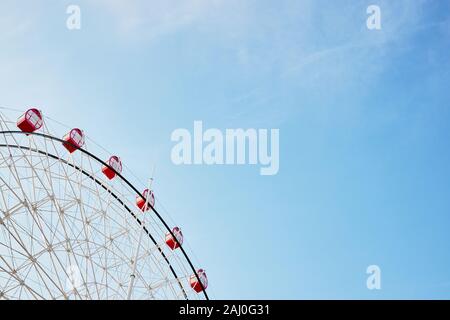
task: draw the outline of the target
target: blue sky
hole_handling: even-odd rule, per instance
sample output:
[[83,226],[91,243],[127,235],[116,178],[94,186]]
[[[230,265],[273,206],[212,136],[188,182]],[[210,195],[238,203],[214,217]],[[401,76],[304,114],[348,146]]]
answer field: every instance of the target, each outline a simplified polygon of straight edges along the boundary
[[[402,0],[394,1],[240,1],[236,0],[194,1],[95,0],[89,1],[5,1],[0,3],[0,106],[23,109],[36,104],[48,115],[67,124],[82,127],[96,142],[120,155],[127,166],[144,181],[150,176],[152,164],[156,164],[155,193],[170,215],[182,228],[196,256],[194,262],[207,270],[210,282],[209,294],[214,298],[278,298],[300,299],[323,298],[450,298],[450,172],[449,165],[450,2]],[[258,166],[175,166],[170,159],[172,131],[178,128],[192,129],[194,120],[202,120],[206,128],[280,128],[280,172],[274,176],[260,176]],[[366,288],[366,267],[372,264],[380,265],[382,273],[382,290],[372,292]],[[70,31],[66,28],[66,7],[71,4],[80,5],[82,17],[82,30]],[[382,30],[371,31],[366,28],[366,9],[371,3],[381,7]]]

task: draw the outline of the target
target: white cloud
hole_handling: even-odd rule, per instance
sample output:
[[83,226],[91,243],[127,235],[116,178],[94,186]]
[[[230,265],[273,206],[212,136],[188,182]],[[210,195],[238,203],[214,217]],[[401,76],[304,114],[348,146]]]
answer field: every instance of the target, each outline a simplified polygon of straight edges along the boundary
[[117,29],[119,33],[127,37],[137,33],[141,39],[147,40],[156,37],[172,33],[201,20],[231,4],[234,0],[225,1],[223,0],[196,0],[186,1],[166,0],[162,1],[158,0],[98,0],[94,2],[97,8],[107,10],[117,22]]
[[0,4],[0,39],[4,44],[8,44],[9,42],[13,42],[18,38],[25,36],[32,31],[36,21],[37,12],[40,11],[36,7],[34,3],[29,4],[29,6],[18,5],[11,1],[2,1]]
[[[373,34],[365,28],[366,6],[344,1],[339,7],[335,2],[321,1],[283,1],[263,4],[259,1],[225,0],[193,0],[189,1],[165,0],[94,0],[80,2],[82,11],[86,10],[91,18],[104,12],[116,27],[111,33],[117,32],[122,39],[131,39],[143,43],[188,30],[189,34],[205,40],[205,46],[226,50],[246,75],[255,82],[248,86],[249,97],[245,93],[230,100],[230,108],[223,112],[234,111],[241,117],[255,118],[278,119],[283,106],[272,108],[273,100],[286,93],[271,86],[273,81],[301,88],[330,87],[334,90],[346,87],[355,76],[364,72],[367,79],[375,78],[390,62],[387,54],[385,60],[379,58],[385,52],[391,53],[392,48],[403,46],[410,33],[420,25],[424,2],[407,0],[391,1],[378,1],[382,11],[382,31]],[[37,15],[45,18],[45,10],[36,4],[30,10],[30,4],[18,5],[14,0],[0,3],[0,41],[12,41],[29,36],[36,28]],[[59,86],[55,83],[44,83],[51,80],[51,71],[44,72],[41,62],[34,63],[28,70],[20,57],[13,59],[1,54],[0,67],[19,83],[27,80],[27,73],[34,69],[34,85],[24,91],[30,91],[42,84],[44,93],[49,91],[44,88]],[[23,59],[31,61],[35,59],[32,54],[24,54]],[[2,84],[7,86],[8,80],[3,79]],[[33,95],[40,94],[38,89]],[[61,10],[63,20],[65,12]],[[45,19],[38,22],[45,24]],[[289,112],[283,111],[288,116]]]
[[[299,24],[294,24],[298,29],[287,30],[282,28],[284,24],[279,21],[280,25],[272,25],[272,33],[267,36],[272,42],[272,49],[265,59],[256,59],[247,53],[244,60],[246,64],[256,61],[265,61],[266,65],[260,68],[270,66],[271,82],[261,81],[248,91],[253,93],[248,96],[244,93],[245,101],[237,113],[230,119],[238,119],[245,122],[260,119],[261,123],[279,123],[291,118],[296,111],[282,105],[284,98],[291,101],[296,97],[300,98],[302,92],[322,97],[321,101],[327,105],[336,94],[357,88],[370,88],[372,82],[378,81],[379,77],[392,61],[409,49],[411,38],[418,29],[434,26],[423,20],[427,2],[405,0],[396,2],[388,1],[378,1],[382,11],[382,31],[368,31],[365,23],[367,16],[364,4],[349,3],[339,7],[335,3],[325,2],[308,3],[307,14],[310,18]],[[277,88],[272,87],[273,83],[284,84],[289,90],[281,90],[282,84]],[[296,108],[306,107],[300,100]],[[238,50],[238,56],[242,61],[242,51]],[[298,12],[299,20],[303,13]],[[291,98],[285,96],[287,91]],[[255,64],[255,69],[259,69]]]

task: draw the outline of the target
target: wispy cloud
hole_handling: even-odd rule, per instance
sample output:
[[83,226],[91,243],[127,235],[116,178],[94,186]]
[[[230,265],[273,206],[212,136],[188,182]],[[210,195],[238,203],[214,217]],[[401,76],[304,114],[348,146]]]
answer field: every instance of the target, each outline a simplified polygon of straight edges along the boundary
[[11,1],[2,1],[0,4],[0,39],[4,44],[7,47],[9,43],[21,38],[25,36],[31,32],[36,23],[37,12],[39,12],[38,8],[36,8],[34,3],[30,3],[29,7],[22,7]]
[[[367,16],[364,4],[347,3],[337,10],[335,5],[318,2],[308,6],[309,13],[314,19],[309,21],[317,30],[295,30],[285,31],[285,38],[290,39],[291,43],[287,43],[272,35],[267,35],[274,41],[273,46],[282,48],[267,60],[272,69],[272,76],[278,77],[275,83],[284,84],[292,89],[297,88],[299,92],[321,92],[326,89],[330,98],[334,93],[352,88],[356,82],[363,80],[365,84],[375,81],[390,64],[397,54],[408,48],[411,39],[418,31],[441,24],[427,22],[423,16],[425,1],[412,1],[404,0],[394,2],[388,1],[378,1],[382,11],[382,31],[369,31],[365,24]],[[259,117],[267,122],[277,119],[281,121],[291,118],[296,109],[288,111],[285,106],[273,107],[273,103],[283,101],[283,91],[273,89],[273,81],[268,83],[261,81],[241,97],[246,101],[242,108],[230,119]],[[247,54],[245,58],[246,64],[251,57]],[[262,104],[265,99],[266,105]]]
[[[381,58],[383,53],[406,45],[408,37],[418,26],[427,27],[421,20],[424,1],[401,0],[397,1],[377,1],[382,9],[382,32],[370,32],[365,27],[366,7],[370,2],[356,4],[351,1],[342,1],[339,7],[327,1],[284,1],[262,5],[260,1],[220,0],[195,0],[187,1],[165,0],[95,0],[79,2],[83,10],[89,10],[89,15],[94,17],[96,13],[106,13],[117,29],[111,31],[123,39],[146,43],[181,32],[197,33],[208,45],[224,50],[235,59],[235,68],[242,68],[242,74],[246,74],[249,82],[241,87],[244,91],[229,99],[230,108],[224,109],[224,117],[232,121],[236,119],[259,119],[263,121],[282,121],[295,111],[281,106],[273,107],[274,102],[280,103],[284,94],[283,87],[299,88],[304,90],[328,87],[335,91],[347,88],[357,74],[364,73],[366,82],[376,78],[389,64],[389,57]],[[0,7],[5,14],[0,15],[0,40],[15,39],[33,30],[37,19],[23,7],[13,6],[14,2],[5,2]],[[204,61],[211,64],[215,61]]]
[[97,8],[107,10],[113,17],[117,24],[117,30],[120,35],[128,37],[138,34],[139,40],[148,41],[160,36],[164,36],[178,31],[197,22],[204,20],[212,15],[217,14],[233,4],[234,0],[229,1],[219,0],[201,0],[183,1],[167,0],[163,1],[157,0],[131,0],[127,1],[115,0],[96,0],[94,3]]

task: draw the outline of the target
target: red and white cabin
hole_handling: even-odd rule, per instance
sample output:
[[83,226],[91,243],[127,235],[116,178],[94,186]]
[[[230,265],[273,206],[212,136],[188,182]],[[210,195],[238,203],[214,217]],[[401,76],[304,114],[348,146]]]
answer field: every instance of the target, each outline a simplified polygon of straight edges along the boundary
[[117,173],[121,173],[122,171],[122,164],[120,158],[116,156],[111,156],[107,162],[109,166],[109,167],[104,165],[102,169],[102,171],[109,180],[113,179],[116,175]]
[[77,128],[74,128],[69,131],[63,138],[64,141],[63,146],[71,153],[72,153],[79,148],[80,148],[84,145],[85,141],[85,139],[83,131]]
[[[195,274],[190,276],[189,283],[190,281],[190,286],[198,293],[202,292],[202,291],[208,287],[208,280],[205,272],[203,269],[199,269],[198,271],[197,269],[198,278],[199,276],[200,282],[198,279]],[[202,287],[203,284],[203,289]]]
[[183,235],[180,228],[178,227],[174,227],[172,230],[173,235],[175,236],[176,240],[174,238],[170,232],[167,232],[165,237],[165,241],[168,246],[173,250],[174,250],[180,247],[183,243]]
[[28,110],[17,120],[17,127],[22,131],[27,133],[31,133],[41,128],[43,124],[43,119],[42,114],[39,110],[35,108],[32,108]]
[[[148,189],[145,189],[142,194],[142,196],[137,196],[136,199],[136,204],[139,209],[143,212],[144,212],[150,209],[150,205],[152,207],[154,207],[155,203],[155,199],[153,191]],[[146,199],[148,198],[148,203],[146,203]]]

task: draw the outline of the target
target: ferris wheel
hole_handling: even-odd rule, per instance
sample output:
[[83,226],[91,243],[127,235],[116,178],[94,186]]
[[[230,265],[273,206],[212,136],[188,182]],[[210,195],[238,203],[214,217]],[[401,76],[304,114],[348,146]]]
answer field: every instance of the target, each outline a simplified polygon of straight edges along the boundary
[[51,134],[41,111],[34,107],[10,121],[6,114],[0,112],[0,299],[209,299],[206,291],[208,280],[204,270],[195,268],[183,243],[183,234],[178,226],[170,227],[155,208],[155,196],[150,183],[145,190],[138,190],[125,176],[120,158],[114,154],[104,158],[87,150],[86,135],[81,129],[73,128],[60,138]]

